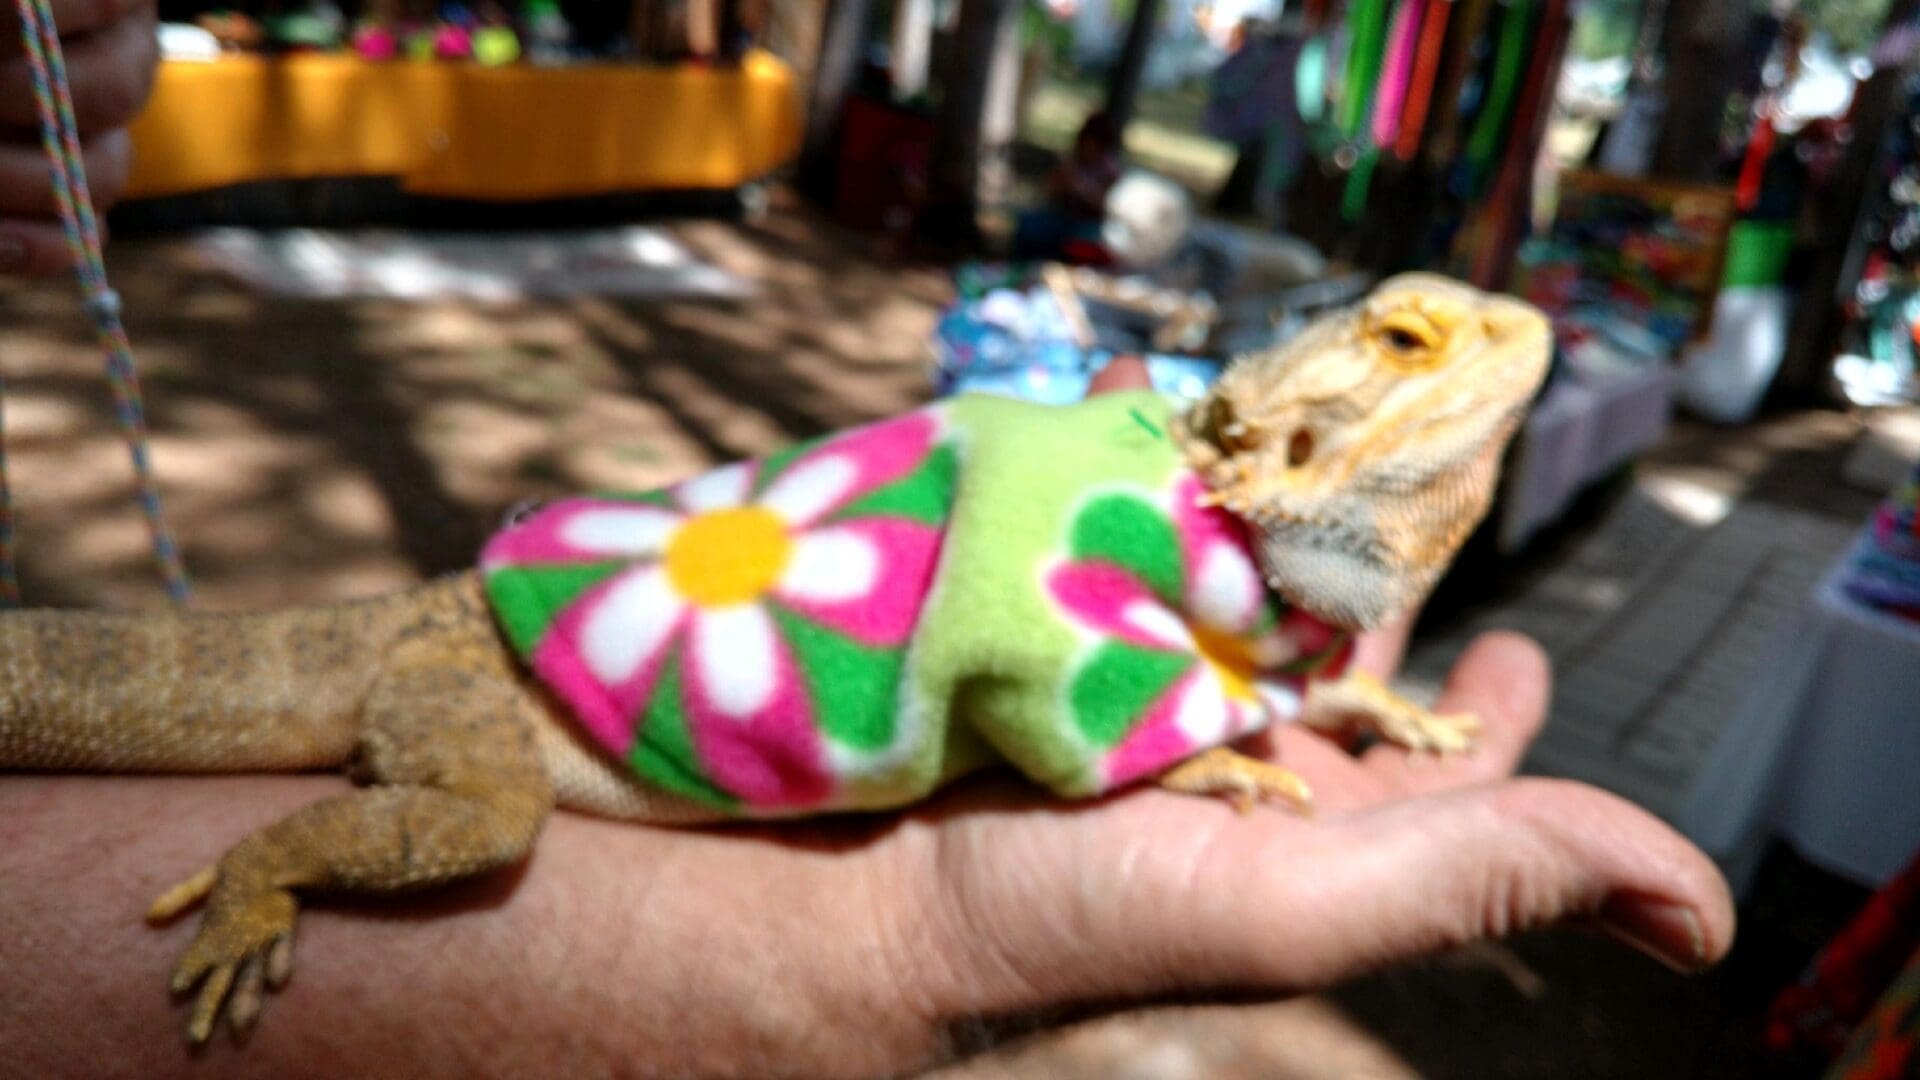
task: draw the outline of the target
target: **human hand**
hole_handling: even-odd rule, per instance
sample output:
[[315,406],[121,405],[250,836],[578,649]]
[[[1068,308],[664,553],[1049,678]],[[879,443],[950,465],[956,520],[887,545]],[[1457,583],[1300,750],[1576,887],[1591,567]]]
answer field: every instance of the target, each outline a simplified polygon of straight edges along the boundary
[[[131,146],[126,127],[147,101],[158,60],[156,0],[50,0],[56,25],[60,33],[90,191],[96,208],[103,211],[120,199],[131,167]],[[72,263],[57,217],[17,15],[10,2],[0,6],[0,275],[51,273]]]
[[[192,1072],[444,1075],[651,1072],[764,1076],[898,1073],[934,1064],[1005,1032],[1110,1005],[1231,991],[1283,994],[1314,989],[1407,957],[1563,921],[1592,921],[1680,968],[1699,968],[1724,954],[1733,930],[1726,886],[1704,856],[1643,810],[1582,784],[1509,777],[1545,714],[1548,672],[1537,647],[1500,634],[1476,642],[1453,672],[1439,709],[1478,713],[1486,728],[1475,753],[1439,761],[1380,746],[1357,757],[1306,731],[1284,729],[1265,746],[1313,782],[1319,811],[1311,820],[1275,808],[1241,816],[1223,803],[1143,789],[1066,805],[1001,777],[973,780],[902,814],[685,831],[556,814],[524,869],[416,901],[314,909],[301,921],[298,970],[244,1050],[215,1044],[196,1063],[178,1042],[179,1014],[157,988],[191,928],[150,931],[138,925],[142,901],[240,836],[340,788],[332,777],[8,778],[0,800],[0,970],[43,973],[11,982],[0,1039],[24,1074],[125,1069],[145,1076]],[[1359,661],[1379,667],[1393,642],[1369,639]]]

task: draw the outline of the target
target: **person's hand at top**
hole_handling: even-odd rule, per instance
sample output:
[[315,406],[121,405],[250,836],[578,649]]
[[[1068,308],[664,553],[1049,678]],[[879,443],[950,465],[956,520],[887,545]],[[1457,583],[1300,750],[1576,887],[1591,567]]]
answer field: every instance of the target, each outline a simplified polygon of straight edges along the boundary
[[[158,59],[156,0],[50,0],[60,34],[90,190],[97,210],[109,208],[123,192],[132,163],[127,127],[148,100]],[[46,274],[69,267],[71,259],[57,216],[19,19],[12,3],[0,5],[0,275]]]

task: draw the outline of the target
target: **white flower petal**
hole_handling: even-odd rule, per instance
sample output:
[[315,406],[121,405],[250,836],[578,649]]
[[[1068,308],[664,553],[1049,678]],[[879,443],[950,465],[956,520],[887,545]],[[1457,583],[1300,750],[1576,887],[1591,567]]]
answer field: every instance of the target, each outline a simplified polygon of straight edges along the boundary
[[660,552],[683,519],[681,515],[667,509],[643,505],[629,507],[595,507],[580,511],[566,520],[560,530],[560,539],[571,546],[586,552],[634,557],[646,557]]
[[1183,694],[1174,718],[1176,726],[1197,745],[1206,746],[1217,745],[1225,740],[1229,729],[1228,702],[1219,679],[1209,670],[1203,670],[1190,683]]
[[634,676],[654,653],[663,646],[682,614],[684,603],[667,584],[664,572],[657,567],[650,567],[626,576],[606,590],[581,624],[579,650],[591,672],[605,684],[616,685]]
[[1124,621],[1156,643],[1170,649],[1192,650],[1196,647],[1193,637],[1184,623],[1168,609],[1158,603],[1136,600],[1127,605],[1121,616]]
[[707,696],[720,713],[735,718],[748,718],[771,703],[777,683],[775,628],[760,605],[749,603],[730,607],[701,609],[694,614],[690,652],[700,671]]
[[1204,624],[1228,631],[1243,629],[1256,617],[1262,594],[1261,580],[1250,558],[1235,546],[1223,542],[1210,544],[1204,554],[1187,600],[1195,616]]
[[675,490],[675,496],[682,505],[695,513],[740,506],[746,503],[750,491],[751,471],[745,462],[725,466],[689,480]]
[[1281,724],[1293,722],[1300,714],[1303,704],[1301,693],[1286,682],[1255,681],[1255,689],[1272,722]]
[[804,527],[814,522],[848,494],[859,473],[856,463],[842,454],[826,454],[801,462],[782,473],[770,484],[757,501],[759,505],[778,514],[791,525]]
[[863,598],[871,593],[878,579],[881,554],[867,537],[847,529],[825,529],[804,534],[797,539],[778,587],[782,593],[799,599],[823,603],[837,603]]

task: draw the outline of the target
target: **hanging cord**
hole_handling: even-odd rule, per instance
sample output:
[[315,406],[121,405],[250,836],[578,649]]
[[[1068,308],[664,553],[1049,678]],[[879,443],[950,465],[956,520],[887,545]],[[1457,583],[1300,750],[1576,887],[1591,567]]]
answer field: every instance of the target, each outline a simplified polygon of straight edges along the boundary
[[[147,428],[130,344],[121,321],[120,300],[107,281],[98,226],[86,180],[67,76],[49,0],[15,0],[52,181],[51,185],[88,315],[107,358],[107,374],[114,396],[116,420],[128,446],[138,486],[138,497],[151,534],[153,553],[169,595],[176,603],[187,603],[191,591],[182,561],[164,520],[148,453]],[[5,481],[4,456],[0,458],[0,600],[17,605],[19,598],[13,546],[11,504]]]

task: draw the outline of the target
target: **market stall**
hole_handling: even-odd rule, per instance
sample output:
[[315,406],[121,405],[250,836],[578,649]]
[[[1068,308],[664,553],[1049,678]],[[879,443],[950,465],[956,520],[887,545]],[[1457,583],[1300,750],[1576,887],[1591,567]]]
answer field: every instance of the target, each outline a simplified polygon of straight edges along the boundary
[[370,61],[351,54],[313,52],[280,57],[235,54],[207,62],[163,63],[151,103],[133,128],[136,165],[127,190],[130,198],[180,194],[259,180],[392,176],[411,194],[472,199],[537,199],[642,190],[732,188],[772,172],[796,152],[799,134],[790,69],[768,53],[754,52],[737,66],[648,66],[603,64],[554,68]]

